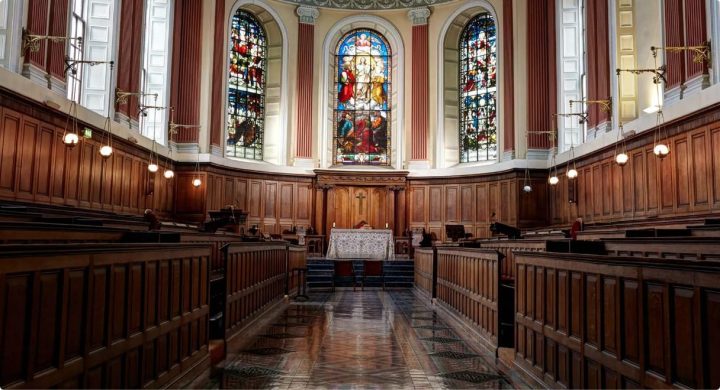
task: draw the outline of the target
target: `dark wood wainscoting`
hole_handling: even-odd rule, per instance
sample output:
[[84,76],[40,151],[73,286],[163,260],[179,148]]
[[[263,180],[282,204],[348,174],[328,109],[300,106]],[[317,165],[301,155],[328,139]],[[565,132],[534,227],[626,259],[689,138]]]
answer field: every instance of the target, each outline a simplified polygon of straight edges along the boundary
[[[141,214],[147,208],[154,209],[158,215],[171,217],[173,209],[174,181],[162,177],[163,165],[155,175],[146,170],[149,158],[147,151],[120,139],[113,141],[114,154],[106,160],[100,156],[99,149],[103,144],[101,130],[93,128],[93,139],[82,138],[78,145],[72,148],[66,147],[62,141],[66,115],[42,106],[0,92],[0,199],[74,206],[124,213]],[[79,122],[79,129],[87,127]]]
[[670,387],[713,388],[720,386],[720,373],[717,368],[720,357],[720,338],[717,331],[720,320],[720,268],[717,262],[694,262],[679,260],[607,257],[570,254],[516,252],[516,364],[554,387],[585,388],[666,388]]
[[0,386],[36,388],[133,388],[166,386],[206,358],[208,351],[208,306],[210,247],[202,245],[176,244],[55,244],[43,246],[3,246],[0,253],[0,323],[3,327],[0,342]]

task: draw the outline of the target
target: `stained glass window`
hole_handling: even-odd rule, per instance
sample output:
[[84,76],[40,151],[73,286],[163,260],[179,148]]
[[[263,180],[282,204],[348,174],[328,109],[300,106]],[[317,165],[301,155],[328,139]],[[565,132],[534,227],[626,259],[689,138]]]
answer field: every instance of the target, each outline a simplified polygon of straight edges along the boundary
[[491,15],[487,13],[482,13],[473,18],[466,26],[461,34],[459,50],[460,62],[459,66],[460,144],[460,162],[473,162],[495,160],[497,156],[497,84],[496,80],[497,68],[497,56],[496,25]]
[[336,86],[334,118],[335,125],[333,141],[335,165],[390,165],[390,154],[391,136],[390,132],[391,114],[389,98],[391,94],[391,51],[386,39],[380,34],[372,30],[360,29],[349,32],[339,42],[336,53]]
[[230,39],[231,46],[230,53],[228,91],[227,134],[226,156],[258,160],[263,160],[263,136],[265,120],[265,81],[267,54],[267,45],[265,32],[256,18],[246,11],[239,9],[233,17],[231,26]]

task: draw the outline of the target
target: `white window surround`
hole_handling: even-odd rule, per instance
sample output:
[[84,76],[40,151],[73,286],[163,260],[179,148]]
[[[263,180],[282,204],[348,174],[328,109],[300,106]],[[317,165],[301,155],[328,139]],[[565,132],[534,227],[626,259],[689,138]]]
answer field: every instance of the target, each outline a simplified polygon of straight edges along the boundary
[[[584,0],[566,0],[557,3],[556,10],[556,18],[558,22],[557,47],[558,64],[557,68],[558,90],[558,100],[557,105],[559,113],[583,112],[587,109],[584,104],[574,104],[571,111],[569,101],[574,100],[584,100],[586,95],[586,52],[585,48],[586,36],[586,31],[584,23],[585,15]],[[558,145],[559,152],[567,151],[572,146],[577,146],[585,142],[586,124],[578,124],[578,117],[572,116],[570,117],[557,117]]]
[[[141,91],[146,94],[157,94],[157,100],[152,96],[144,96],[141,100],[140,105],[164,107],[169,106],[169,98],[171,74],[171,60],[173,13],[174,9],[172,0],[148,0],[146,4],[144,24],[143,55],[141,74]],[[144,136],[150,138],[163,145],[167,145],[167,126],[169,115],[169,109],[148,109],[140,118],[140,133]]]
[[[116,0],[86,0],[85,10],[86,32],[83,44],[84,59],[92,61],[115,61],[117,15],[116,8],[117,4]],[[110,64],[99,64],[92,66],[86,65],[82,67],[83,71],[80,98],[81,105],[104,116],[108,115],[113,106],[112,97],[108,92],[112,90],[115,80],[110,78],[116,74],[110,71]]]
[[[437,70],[437,86],[436,107],[437,105],[434,168],[439,169],[453,167],[480,166],[497,163],[503,154],[504,146],[504,110],[503,106],[504,96],[503,84],[504,70],[503,44],[504,26],[493,6],[486,0],[472,0],[463,2],[445,21],[440,31],[437,50],[438,55]],[[485,11],[490,13],[496,24],[497,60],[497,81],[498,91],[496,96],[497,112],[497,127],[498,159],[489,161],[466,163],[459,164],[459,125],[456,117],[454,127],[446,126],[446,120],[449,114],[445,112],[445,96],[446,91],[445,80],[445,61],[458,62],[457,46],[459,42],[455,42],[454,58],[445,58],[446,50],[445,43],[449,29],[462,14],[475,8]],[[451,144],[445,141],[448,136],[452,136],[457,144]],[[459,101],[455,101],[455,111],[459,110]],[[456,93],[459,86],[455,84],[452,88]],[[455,100],[459,100],[459,94],[455,93]],[[450,114],[457,117],[458,111]],[[457,72],[455,72],[455,79],[457,79]],[[464,23],[461,30],[465,27]]]
[[19,65],[21,40],[22,15],[24,0],[0,0],[0,66],[10,70],[17,73],[20,69]]
[[341,166],[333,167],[332,162],[333,151],[332,142],[334,127],[333,115],[335,90],[335,61],[336,49],[339,41],[347,32],[360,28],[367,28],[375,30],[382,34],[387,40],[392,54],[392,71],[391,80],[392,84],[391,109],[392,114],[391,123],[391,169],[404,169],[404,134],[406,130],[404,126],[404,65],[404,47],[401,35],[395,26],[384,18],[372,15],[354,15],[342,19],[335,23],[325,36],[322,48],[323,52],[322,63],[322,84],[318,116],[321,123],[321,135],[318,141],[318,149],[320,156],[320,167],[327,168],[377,170],[386,170],[388,167],[356,166]]
[[[280,39],[271,36],[271,31],[267,26],[269,22],[260,17],[257,13],[252,11],[266,30],[268,46],[267,71],[271,72],[271,61],[275,60],[273,52],[279,48],[281,53],[280,58],[280,86],[274,85],[266,78],[265,103],[265,124],[263,146],[263,162],[282,166],[287,164],[289,130],[289,120],[290,110],[288,100],[289,93],[288,86],[288,48],[289,36],[287,28],[279,14],[265,0],[239,0],[234,3],[226,17],[224,39],[224,58],[226,65],[223,69],[223,94],[222,143],[223,157],[225,153],[225,146],[227,133],[226,124],[228,80],[229,75],[227,70],[229,66],[231,45],[229,38],[232,19],[239,8],[258,7],[268,14],[273,20],[280,32]],[[229,160],[247,162],[257,164],[262,162],[255,160],[240,159],[224,157]],[[280,45],[274,44],[275,40],[282,41]]]

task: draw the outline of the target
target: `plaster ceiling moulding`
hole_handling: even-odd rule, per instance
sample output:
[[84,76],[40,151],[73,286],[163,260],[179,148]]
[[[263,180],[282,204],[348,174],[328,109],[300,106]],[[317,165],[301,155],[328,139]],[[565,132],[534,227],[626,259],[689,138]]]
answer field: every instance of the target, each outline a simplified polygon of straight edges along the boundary
[[427,6],[450,2],[456,0],[282,0],[288,3],[319,7],[364,10],[402,9]]

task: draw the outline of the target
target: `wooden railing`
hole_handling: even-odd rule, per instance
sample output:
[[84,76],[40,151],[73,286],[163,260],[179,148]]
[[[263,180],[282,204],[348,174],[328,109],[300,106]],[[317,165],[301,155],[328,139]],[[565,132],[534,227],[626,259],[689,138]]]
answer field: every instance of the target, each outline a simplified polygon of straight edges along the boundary
[[437,300],[445,304],[468,320],[478,328],[480,335],[484,337],[487,343],[497,349],[499,329],[498,303],[500,258],[500,254],[495,250],[455,248],[437,248]]
[[242,238],[240,236],[232,235],[227,235],[207,233],[183,233],[181,236],[181,242],[192,243],[198,243],[210,245],[212,247],[211,260],[211,272],[222,270],[224,267],[225,259],[222,250],[223,247],[228,244],[237,242],[241,242]]
[[260,243],[234,243],[224,247],[225,257],[225,279],[226,287],[225,320],[226,338],[230,338],[240,329],[246,320],[269,304],[284,296],[285,290],[288,244],[281,242],[264,242]]
[[515,279],[515,261],[513,251],[519,250],[526,251],[546,251],[546,240],[523,240],[479,240],[480,248],[496,250],[501,253],[504,257],[502,262],[500,271],[502,280],[510,281]]
[[414,277],[415,287],[430,297],[433,297],[433,259],[434,253],[432,248],[416,248],[414,252]]
[[720,263],[712,261],[664,260],[637,258],[550,253],[526,253],[516,252],[516,365],[554,387],[593,388],[647,387],[652,388],[682,387],[713,388],[720,386],[720,331]]
[[642,238],[634,239],[630,238],[610,239],[606,239],[602,240],[609,255],[671,259],[700,260],[711,260],[720,261],[720,239],[716,238],[701,238],[691,237],[689,238]]
[[206,246],[178,244],[65,244],[67,245],[0,246],[0,387],[55,388],[131,388],[168,386],[181,375],[206,360],[208,348],[207,330],[208,316],[208,283],[210,248]]
[[112,242],[117,242],[122,239],[127,230],[123,229],[110,228],[97,226],[77,226],[57,224],[38,223],[28,222],[0,222],[0,244],[10,244],[73,243]]

